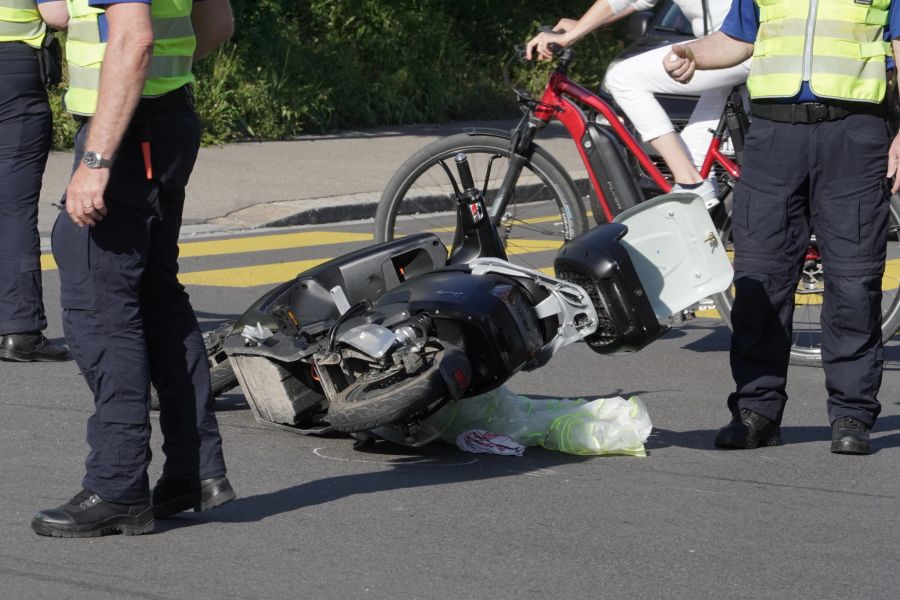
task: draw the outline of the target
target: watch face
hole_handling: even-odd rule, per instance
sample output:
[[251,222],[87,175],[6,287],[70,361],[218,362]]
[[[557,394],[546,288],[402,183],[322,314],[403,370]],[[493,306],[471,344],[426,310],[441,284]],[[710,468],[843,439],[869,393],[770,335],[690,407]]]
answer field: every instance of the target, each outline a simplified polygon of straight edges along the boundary
[[101,155],[92,151],[86,151],[83,156],[83,163],[89,168],[94,168],[92,169],[108,167],[111,165],[111,161],[103,159]]

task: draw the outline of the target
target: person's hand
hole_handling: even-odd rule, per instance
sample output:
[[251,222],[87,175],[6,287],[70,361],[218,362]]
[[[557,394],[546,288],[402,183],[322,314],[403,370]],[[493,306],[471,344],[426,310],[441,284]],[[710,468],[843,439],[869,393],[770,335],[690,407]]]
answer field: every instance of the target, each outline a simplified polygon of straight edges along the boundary
[[894,139],[889,149],[888,158],[888,163],[887,178],[893,178],[894,180],[891,189],[891,194],[897,193],[900,188],[900,174],[898,174],[898,166],[900,166],[900,133]]
[[666,55],[663,60],[663,65],[665,70],[670,77],[676,81],[683,84],[690,82],[696,70],[696,59],[689,45],[681,44],[674,44]]
[[109,178],[109,169],[91,169],[82,163],[76,171],[67,187],[65,204],[66,210],[72,220],[79,226],[92,226],[103,219],[107,212],[103,197]]
[[557,33],[565,33],[571,31],[578,21],[574,19],[562,18],[557,23],[553,28],[553,31]]
[[[562,47],[568,46],[569,42],[564,33],[554,33],[542,32],[530,40],[526,46],[525,55],[527,60],[531,60],[536,57],[539,60],[549,60],[553,58],[553,54],[549,49],[549,44],[554,43]],[[561,21],[572,21],[569,19],[564,19]]]

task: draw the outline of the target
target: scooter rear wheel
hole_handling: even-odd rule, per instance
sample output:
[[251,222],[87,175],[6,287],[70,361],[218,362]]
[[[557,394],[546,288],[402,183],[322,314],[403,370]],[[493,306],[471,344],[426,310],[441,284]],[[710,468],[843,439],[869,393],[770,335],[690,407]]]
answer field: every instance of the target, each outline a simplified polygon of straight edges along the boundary
[[342,391],[329,405],[327,419],[335,430],[348,433],[368,430],[408,419],[418,414],[429,413],[443,405],[452,397],[439,367],[446,351],[440,350],[434,356],[431,365],[414,375],[395,373],[380,377],[362,377]]

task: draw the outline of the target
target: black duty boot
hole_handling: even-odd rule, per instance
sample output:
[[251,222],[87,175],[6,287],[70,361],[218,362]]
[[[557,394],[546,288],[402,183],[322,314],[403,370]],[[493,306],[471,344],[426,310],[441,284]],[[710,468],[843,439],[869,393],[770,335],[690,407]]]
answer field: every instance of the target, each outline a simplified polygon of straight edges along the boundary
[[841,417],[832,424],[832,437],[831,452],[841,454],[866,455],[870,453],[870,428],[864,423],[852,417]]
[[226,476],[198,480],[194,480],[164,477],[159,480],[153,490],[152,499],[154,517],[165,518],[190,509],[198,512],[211,510],[234,499],[236,496]]
[[780,425],[764,416],[747,409],[741,408],[738,417],[733,418],[729,424],[718,431],[715,440],[715,446],[722,448],[745,449],[752,449],[762,446],[781,446]]
[[95,537],[113,533],[121,533],[125,535],[138,535],[152,532],[154,528],[152,509],[148,503],[132,504],[122,504],[107,502],[91,491],[83,490],[68,502],[56,508],[43,510],[37,513],[32,521],[31,526],[38,535],[69,538],[80,537]]
[[21,362],[55,362],[71,360],[68,351],[64,346],[51,343],[41,332],[8,334],[0,337],[0,359],[8,361]]

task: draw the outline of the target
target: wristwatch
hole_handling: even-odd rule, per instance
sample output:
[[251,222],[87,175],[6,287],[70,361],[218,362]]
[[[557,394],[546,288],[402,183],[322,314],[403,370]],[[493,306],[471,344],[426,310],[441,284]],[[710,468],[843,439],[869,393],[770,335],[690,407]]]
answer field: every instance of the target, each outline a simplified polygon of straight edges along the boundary
[[100,153],[90,151],[86,151],[83,156],[82,161],[85,166],[91,169],[111,168],[113,163],[111,159],[106,159],[102,157]]

